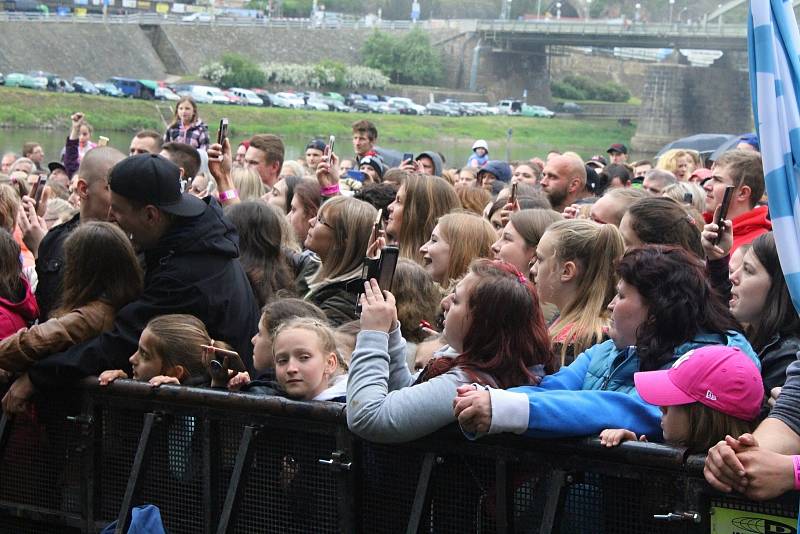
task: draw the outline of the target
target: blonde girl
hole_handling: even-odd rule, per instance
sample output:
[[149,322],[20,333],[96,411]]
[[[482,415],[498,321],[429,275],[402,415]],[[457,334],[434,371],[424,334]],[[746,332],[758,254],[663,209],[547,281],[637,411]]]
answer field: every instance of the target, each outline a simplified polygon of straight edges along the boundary
[[679,182],[688,181],[693,171],[699,166],[699,155],[695,156],[692,150],[680,149],[672,149],[667,151],[659,157],[656,168],[668,171],[673,173]]
[[554,351],[560,358],[562,366],[568,364],[579,354],[591,346],[602,341],[609,322],[609,313],[607,306],[614,296],[617,279],[615,272],[615,262],[622,257],[624,250],[623,239],[618,229],[610,224],[601,225],[585,219],[557,221],[548,227],[538,244],[531,272],[540,300],[556,305],[560,313],[548,327]]

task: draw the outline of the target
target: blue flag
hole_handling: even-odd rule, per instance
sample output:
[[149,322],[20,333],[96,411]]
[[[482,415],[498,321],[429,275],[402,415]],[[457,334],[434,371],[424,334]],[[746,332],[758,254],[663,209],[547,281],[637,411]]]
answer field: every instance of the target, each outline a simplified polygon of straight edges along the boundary
[[782,269],[796,310],[800,310],[800,199],[798,195],[798,180],[800,176],[800,108],[797,91],[800,87],[800,36],[791,0],[751,0],[748,24],[748,43],[751,93],[755,120],[761,150],[772,225]]

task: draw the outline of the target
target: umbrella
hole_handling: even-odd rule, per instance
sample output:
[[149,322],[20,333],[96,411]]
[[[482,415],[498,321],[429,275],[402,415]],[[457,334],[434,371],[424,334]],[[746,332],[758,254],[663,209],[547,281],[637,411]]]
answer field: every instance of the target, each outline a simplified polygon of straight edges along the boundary
[[715,133],[702,133],[678,139],[667,144],[657,153],[656,157],[660,157],[665,152],[672,149],[690,149],[699,152],[704,158],[707,157],[723,145],[735,139],[738,140],[738,136],[729,134]]
[[734,136],[733,138],[725,142],[716,149],[714,151],[707,159],[711,161],[715,161],[725,152],[730,150],[734,150],[741,140],[741,136]]
[[798,174],[800,170],[800,116],[797,90],[800,86],[800,35],[791,2],[780,0],[750,1],[750,13],[748,19],[748,44],[751,93],[756,126],[760,142],[771,219],[781,265],[795,308],[800,310],[800,196],[798,192]]

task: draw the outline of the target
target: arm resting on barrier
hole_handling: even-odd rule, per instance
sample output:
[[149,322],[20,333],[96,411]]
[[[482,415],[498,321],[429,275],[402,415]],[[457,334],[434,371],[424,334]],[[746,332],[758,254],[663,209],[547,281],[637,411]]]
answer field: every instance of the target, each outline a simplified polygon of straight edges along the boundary
[[[355,350],[352,357],[347,390],[347,418],[350,429],[362,438],[377,442],[388,443],[410,441],[427,435],[455,421],[451,406],[458,386],[467,381],[459,371],[452,371],[417,385],[391,390],[388,384],[390,369],[390,357],[387,349],[389,336],[384,332],[362,331],[358,336]],[[413,381],[409,372],[409,386]]]

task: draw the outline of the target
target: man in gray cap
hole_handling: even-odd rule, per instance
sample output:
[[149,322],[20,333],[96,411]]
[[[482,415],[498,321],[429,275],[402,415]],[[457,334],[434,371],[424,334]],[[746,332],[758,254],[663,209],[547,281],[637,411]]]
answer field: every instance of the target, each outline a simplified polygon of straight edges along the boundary
[[180,192],[180,169],[159,155],[145,154],[128,157],[113,167],[109,180],[111,199],[110,220],[117,223],[130,238],[135,248],[145,257],[145,285],[142,296],[119,310],[112,330],[84,343],[39,361],[24,375],[14,383],[3,401],[3,408],[11,413],[22,410],[35,389],[47,390],[70,386],[80,379],[110,369],[122,369],[130,374],[129,357],[136,351],[140,335],[149,319],[164,314],[192,314],[204,322],[212,338],[226,341],[238,351],[248,368],[252,369],[252,347],[250,340],[258,329],[259,309],[247,277],[239,261],[238,236],[233,225],[225,218],[217,201],[209,197],[202,199]]

